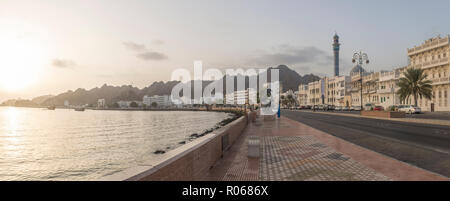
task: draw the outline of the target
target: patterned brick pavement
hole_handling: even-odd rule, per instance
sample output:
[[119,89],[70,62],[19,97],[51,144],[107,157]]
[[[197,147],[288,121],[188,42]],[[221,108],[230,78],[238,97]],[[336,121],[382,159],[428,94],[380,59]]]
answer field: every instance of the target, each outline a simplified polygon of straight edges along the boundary
[[[216,181],[254,181],[258,180],[267,181],[342,181],[365,180],[434,180],[449,180],[440,176],[363,148],[350,143],[296,121],[281,117],[283,118],[271,121],[265,121],[261,118],[250,124],[244,132],[224,155],[210,170],[203,180]],[[258,136],[260,140],[260,158],[253,158],[247,157],[247,141],[250,136]]]
[[349,157],[332,149],[326,145],[321,143],[312,136],[289,137],[285,136],[267,136],[262,138],[261,150],[262,154],[262,160],[260,160],[260,175],[259,180],[266,181],[355,181],[366,180],[370,181],[389,180],[389,178],[353,160]]

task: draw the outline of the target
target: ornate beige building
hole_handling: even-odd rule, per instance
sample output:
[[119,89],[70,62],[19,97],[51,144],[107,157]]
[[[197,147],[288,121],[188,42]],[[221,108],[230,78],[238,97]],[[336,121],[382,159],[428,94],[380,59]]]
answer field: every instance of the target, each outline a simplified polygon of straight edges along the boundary
[[329,78],[323,78],[319,81],[313,82],[306,85],[300,85],[298,97],[300,105],[311,105],[328,104],[338,106],[356,106],[361,106],[361,81],[362,83],[362,98],[363,106],[367,104],[381,105],[386,109],[393,105],[408,104],[415,104],[412,97],[402,102],[396,93],[399,89],[397,85],[400,78],[404,77],[404,72],[409,68],[422,68],[432,82],[433,90],[433,96],[431,100],[423,98],[418,98],[418,106],[424,111],[450,111],[450,36],[442,37],[438,36],[427,40],[419,46],[407,50],[409,61],[409,65],[405,67],[397,68],[391,71],[371,72],[367,72],[359,65],[354,66],[350,72],[350,76],[336,76]]
[[308,99],[309,101],[308,96],[309,94],[308,85],[303,85],[302,83],[300,86],[299,84],[298,95],[298,104],[301,106],[305,106],[310,105]]
[[[428,76],[428,79],[432,80],[433,90],[433,96],[431,100],[427,100],[424,98],[419,98],[418,104],[424,111],[428,111],[432,110],[437,111],[450,111],[450,106],[448,97],[450,89],[450,72],[449,61],[450,51],[449,36],[443,37],[438,36],[425,41],[424,43],[408,50],[408,56],[410,63],[409,67],[422,68]],[[415,103],[411,98],[408,102]]]
[[401,67],[403,68],[399,68],[392,70],[394,71],[384,71],[380,72],[378,83],[378,87],[377,91],[379,98],[379,103],[383,108],[388,109],[390,106],[397,105],[401,103],[398,95],[396,92],[400,89],[397,85],[399,79],[401,74],[406,67]]
[[351,97],[351,106],[356,106],[361,107],[361,94],[365,94],[362,92],[361,91],[361,77],[363,77],[368,74],[358,63],[356,66],[354,66],[350,72],[351,89],[348,95]]
[[335,76],[330,78],[325,78],[325,91],[326,89],[325,96],[325,103],[330,105],[341,106],[346,106],[351,104],[349,103],[345,103],[344,98],[348,93],[350,89],[351,81],[349,76]]
[[306,84],[303,84],[299,85],[298,98],[298,102],[300,106],[311,106],[316,105],[325,104],[326,92],[326,78],[325,78],[320,79],[320,80]]

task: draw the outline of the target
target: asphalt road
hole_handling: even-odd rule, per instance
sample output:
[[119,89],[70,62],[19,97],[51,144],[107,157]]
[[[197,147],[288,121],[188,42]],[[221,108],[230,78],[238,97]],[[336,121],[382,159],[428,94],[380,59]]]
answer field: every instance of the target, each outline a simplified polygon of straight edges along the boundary
[[363,147],[413,165],[445,176],[450,178],[450,127],[446,126],[412,123],[364,118],[329,115],[322,113],[301,112],[295,111],[283,110],[281,115],[308,125],[322,131]]
[[[406,118],[425,119],[446,120],[450,120],[450,112],[422,112],[424,113],[416,114],[406,114]],[[329,112],[341,113],[350,114],[358,114],[361,112],[359,111],[326,111]],[[324,112],[318,110],[315,112]],[[311,110],[304,110],[307,111],[313,111]]]

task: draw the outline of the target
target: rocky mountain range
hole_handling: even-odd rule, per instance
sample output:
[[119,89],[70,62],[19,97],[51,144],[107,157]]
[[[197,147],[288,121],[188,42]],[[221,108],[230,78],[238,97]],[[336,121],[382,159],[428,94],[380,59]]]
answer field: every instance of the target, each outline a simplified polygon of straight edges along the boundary
[[[173,87],[179,83],[179,81],[173,81],[163,82],[153,82],[150,86],[140,89],[130,85],[116,86],[112,86],[105,84],[100,87],[96,87],[92,89],[88,90],[80,88],[74,91],[70,90],[52,97],[51,95],[37,97],[31,100],[21,100],[20,102],[22,106],[24,102],[28,103],[24,105],[34,106],[38,105],[43,106],[62,106],[66,100],[72,105],[79,105],[90,104],[95,105],[99,99],[105,99],[108,106],[111,105],[121,100],[134,101],[140,101],[146,95],[152,96],[153,95],[169,95],[171,92]],[[320,79],[317,75],[309,74],[302,76],[285,65],[281,65],[277,67],[271,67],[268,69],[278,69],[279,71],[280,81],[283,87],[283,92],[290,90],[297,91],[300,84],[306,84]],[[17,100],[8,100],[1,105],[10,105],[15,106]],[[213,81],[203,81],[203,88]],[[248,77],[246,77],[246,89],[248,86]],[[225,89],[225,77],[222,79],[224,83],[224,91]],[[236,77],[234,77],[235,81],[236,84]],[[270,78],[270,72],[268,77]],[[191,81],[192,84],[195,81]]]

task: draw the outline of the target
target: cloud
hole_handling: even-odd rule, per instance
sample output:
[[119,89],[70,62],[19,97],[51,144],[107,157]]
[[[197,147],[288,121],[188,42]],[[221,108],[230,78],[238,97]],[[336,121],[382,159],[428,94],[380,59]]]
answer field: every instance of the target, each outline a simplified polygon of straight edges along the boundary
[[[128,49],[135,52],[139,52],[136,55],[137,58],[148,61],[149,60],[153,60],[157,61],[166,60],[168,59],[168,56],[163,53],[147,49],[145,45],[132,42],[123,42],[124,46]],[[163,41],[157,40],[156,40],[151,43],[163,44]]]
[[157,52],[147,51],[146,52],[138,54],[135,56],[137,57],[144,60],[165,60],[169,58],[165,55],[165,54]]
[[52,61],[52,66],[59,68],[70,68],[75,66],[76,65],[75,62],[71,61],[72,60],[59,59],[55,59],[53,60]]
[[326,53],[326,52],[315,47],[305,47],[303,48],[293,47],[289,45],[281,45],[274,48],[272,52],[268,53],[264,53],[256,57],[252,61],[257,64],[265,64],[271,65],[282,64],[293,65],[298,64],[319,63],[323,65],[331,64],[334,58]]
[[311,68],[307,66],[301,66],[296,68],[297,72],[301,74],[305,74],[305,72],[311,72]]
[[157,45],[163,45],[164,43],[164,41],[157,39],[158,40],[154,40],[153,39],[152,44]]
[[[285,45],[279,45],[272,48],[268,51],[259,52],[257,55],[250,59],[247,63],[253,65],[276,66],[282,64],[288,65],[297,70],[303,74],[307,74],[311,73],[318,74],[328,74],[332,75],[334,71],[334,58],[332,54],[332,49],[328,52],[313,46],[303,47],[296,47],[289,45],[283,44]],[[340,71],[342,75],[348,64],[342,57],[340,60]]]
[[131,42],[124,42],[124,44],[123,42],[124,46],[130,50],[140,52],[145,51],[147,50],[145,46],[146,45],[140,44],[139,44]]

